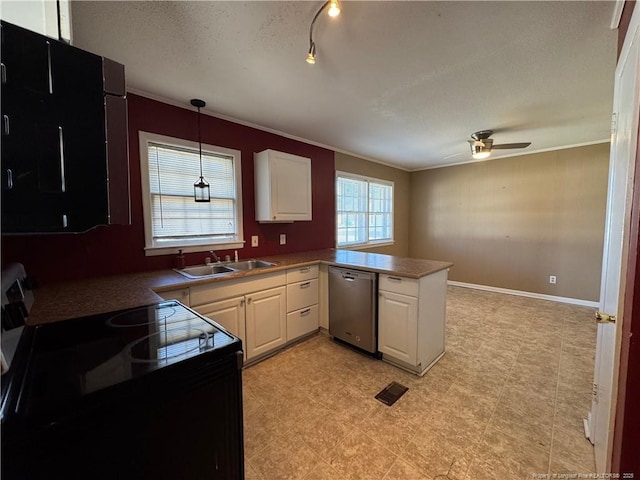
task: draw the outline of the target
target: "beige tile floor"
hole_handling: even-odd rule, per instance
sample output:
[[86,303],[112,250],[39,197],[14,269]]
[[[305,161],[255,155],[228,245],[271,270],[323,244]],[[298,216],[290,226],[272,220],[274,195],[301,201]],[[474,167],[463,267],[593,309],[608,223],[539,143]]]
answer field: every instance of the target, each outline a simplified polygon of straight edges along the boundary
[[[336,343],[322,333],[243,371],[246,479],[276,480],[285,479],[323,480],[328,479],[440,480],[533,479],[535,474],[594,472],[593,448],[583,435],[582,418],[589,409],[594,359],[596,329],[592,309],[545,301],[449,286],[447,302],[447,354],[422,378],[362,355]],[[392,380],[410,387],[407,393],[389,408],[373,397]]]

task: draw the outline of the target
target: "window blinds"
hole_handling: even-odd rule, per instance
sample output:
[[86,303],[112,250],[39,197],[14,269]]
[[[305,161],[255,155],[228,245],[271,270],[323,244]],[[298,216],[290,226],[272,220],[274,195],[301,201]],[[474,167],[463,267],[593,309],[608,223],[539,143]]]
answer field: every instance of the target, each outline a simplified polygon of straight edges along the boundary
[[152,235],[155,243],[167,242],[181,239],[222,241],[236,239],[238,235],[238,223],[235,212],[236,194],[234,160],[232,156],[203,151],[202,156],[203,175],[210,185],[211,191],[211,201],[207,203],[194,202],[193,185],[199,176],[199,153],[194,150],[149,142],[148,147],[148,158],[152,224]]

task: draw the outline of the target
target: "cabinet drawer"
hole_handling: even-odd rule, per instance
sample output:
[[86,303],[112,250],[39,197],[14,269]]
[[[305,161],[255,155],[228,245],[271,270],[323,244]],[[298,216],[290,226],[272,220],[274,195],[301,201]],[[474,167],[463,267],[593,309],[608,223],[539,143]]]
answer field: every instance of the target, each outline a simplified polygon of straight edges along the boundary
[[287,285],[287,311],[290,312],[318,303],[319,294],[318,283],[318,278]]
[[319,313],[318,304],[287,314],[287,341],[289,341],[317,330],[318,326]]
[[386,274],[380,274],[379,279],[379,290],[383,290],[402,294],[417,297],[419,296],[419,280],[410,278]]
[[287,283],[301,282],[307,280],[318,277],[318,264],[314,265],[310,265],[294,268],[287,269],[286,278],[287,276]]
[[182,288],[184,289],[179,289],[160,292],[157,294],[165,300],[176,300],[182,303],[183,305],[190,306],[190,295],[189,288]]

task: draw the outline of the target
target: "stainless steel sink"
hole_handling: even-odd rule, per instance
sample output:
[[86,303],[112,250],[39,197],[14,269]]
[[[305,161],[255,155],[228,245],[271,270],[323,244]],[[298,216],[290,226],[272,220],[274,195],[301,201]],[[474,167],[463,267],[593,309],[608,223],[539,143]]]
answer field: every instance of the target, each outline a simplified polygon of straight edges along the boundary
[[199,278],[221,275],[239,271],[243,271],[274,266],[277,264],[259,260],[251,259],[242,261],[219,263],[189,267],[182,269],[175,269],[175,271],[188,278],[194,279]]
[[198,278],[223,274],[233,272],[234,270],[224,265],[214,264],[205,265],[189,267],[182,269],[176,269],[177,272],[189,278]]
[[225,265],[235,270],[248,270],[276,266],[276,264],[259,260],[252,259],[250,260],[246,260],[242,261],[225,263]]

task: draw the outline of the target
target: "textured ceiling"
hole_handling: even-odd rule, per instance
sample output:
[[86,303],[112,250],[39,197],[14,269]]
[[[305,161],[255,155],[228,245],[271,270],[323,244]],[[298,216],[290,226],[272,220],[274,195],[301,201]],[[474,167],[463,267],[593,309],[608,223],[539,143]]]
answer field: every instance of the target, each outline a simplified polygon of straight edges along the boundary
[[384,2],[344,1],[341,15],[334,19],[323,14],[316,23],[317,64],[306,64],[310,21],[323,2],[296,1],[292,2],[94,2],[72,2],[73,44],[126,64],[128,87],[188,106],[189,98],[204,98],[208,113],[238,120],[342,151],[410,170],[471,160],[467,140],[474,130],[494,129],[494,143],[533,142],[526,150],[494,150],[494,157],[608,140],[610,127],[617,31],[609,29],[614,2],[579,1],[497,2]]

